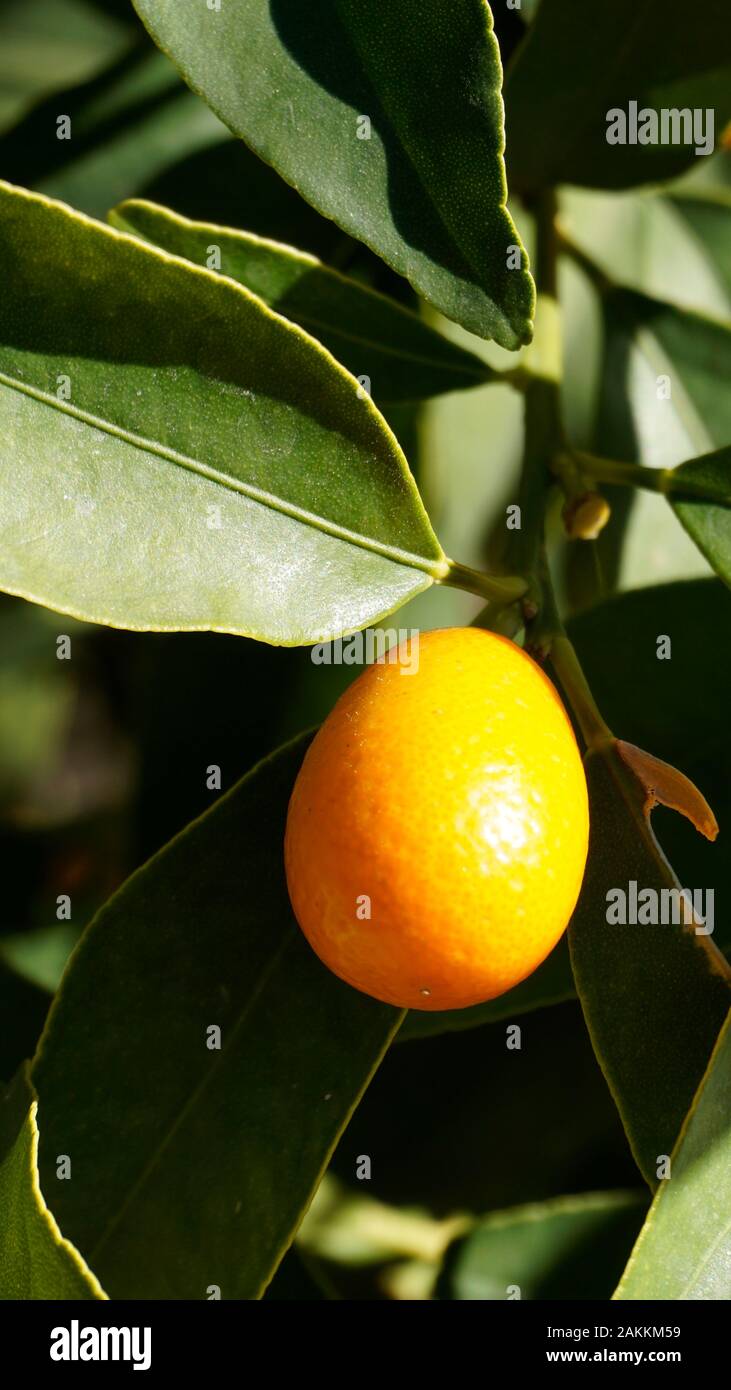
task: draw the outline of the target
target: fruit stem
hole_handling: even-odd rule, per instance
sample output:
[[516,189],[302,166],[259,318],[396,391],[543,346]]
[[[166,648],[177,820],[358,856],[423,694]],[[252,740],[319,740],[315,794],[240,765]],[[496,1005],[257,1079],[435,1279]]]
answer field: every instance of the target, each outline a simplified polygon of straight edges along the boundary
[[536,619],[542,604],[540,573],[545,514],[552,482],[551,459],[565,447],[560,404],[560,384],[562,369],[561,325],[557,300],[556,267],[555,196],[550,192],[537,197],[531,206],[536,222],[535,276],[537,291],[536,330],[534,340],[524,354],[521,365],[531,374],[524,393],[524,439],[522,469],[518,494],[518,527],[509,532],[505,558],[507,567],[528,577],[528,589],[523,599],[523,614],[527,627]]
[[557,426],[557,391],[554,383],[540,378],[534,378],[524,395],[525,437],[522,468],[517,497],[519,527],[508,532],[508,541],[504,558],[507,568],[528,577],[523,597],[523,610],[527,623],[535,617],[540,607],[541,593],[538,573],[547,494],[551,481],[547,466]]
[[550,660],[575,716],[587,749],[595,750],[613,741],[613,735],[600,713],[595,702],[573,645],[562,628],[553,634],[550,646]]
[[614,737],[597,706],[575,650],[565,630],[559,614],[544,544],[541,549],[539,578],[541,594],[540,610],[534,623],[528,628],[526,636],[526,650],[542,663],[549,658],[575,717],[587,749],[595,750],[613,741]]

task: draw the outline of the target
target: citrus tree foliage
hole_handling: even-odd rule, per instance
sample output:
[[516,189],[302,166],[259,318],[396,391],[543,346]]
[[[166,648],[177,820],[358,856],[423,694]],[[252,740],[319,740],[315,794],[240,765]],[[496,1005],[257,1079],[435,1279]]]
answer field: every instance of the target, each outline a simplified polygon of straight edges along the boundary
[[[728,858],[713,842],[731,823],[728,726],[731,553],[731,157],[722,134],[731,116],[731,30],[722,0],[710,0],[696,24],[686,7],[550,0],[514,8],[479,0],[270,0],[5,0],[0,16],[0,814],[9,852],[0,940],[0,1298],[469,1298],[726,1299],[730,1293],[728,1094],[731,1083]],[[579,737],[590,795],[591,835],[585,882],[566,937],[538,970],[504,995],[466,1010],[403,1013],[342,984],[311,952],[291,913],[281,853],[288,800],[312,732],[365,659],[374,624],[398,634],[474,621],[522,644],[558,683]]]

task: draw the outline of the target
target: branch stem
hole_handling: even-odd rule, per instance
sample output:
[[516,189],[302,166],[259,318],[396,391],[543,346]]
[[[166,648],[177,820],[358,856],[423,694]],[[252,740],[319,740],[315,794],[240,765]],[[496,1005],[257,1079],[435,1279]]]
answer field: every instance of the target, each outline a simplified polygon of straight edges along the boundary
[[597,707],[573,645],[562,628],[553,634],[550,647],[551,663],[570,704],[588,749],[593,750],[612,741],[613,736]]
[[586,489],[582,459],[569,448],[564,434],[560,406],[560,384],[562,369],[560,330],[557,302],[557,259],[561,241],[556,229],[556,205],[554,196],[543,197],[536,204],[537,243],[536,276],[539,302],[538,329],[542,307],[548,333],[537,345],[536,364],[529,365],[538,374],[525,393],[526,426],[521,491],[524,530],[511,542],[510,565],[527,574],[530,584],[528,599],[522,602],[526,619],[526,649],[542,660],[549,656],[587,747],[594,748],[613,738],[599,711],[574,649],[561,622],[547,559],[545,539],[545,516],[552,478],[559,477],[568,501],[581,498]]

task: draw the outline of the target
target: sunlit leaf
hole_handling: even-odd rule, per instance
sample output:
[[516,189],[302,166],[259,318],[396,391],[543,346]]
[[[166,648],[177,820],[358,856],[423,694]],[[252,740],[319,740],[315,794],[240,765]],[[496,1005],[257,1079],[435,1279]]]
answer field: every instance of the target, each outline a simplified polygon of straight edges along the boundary
[[0,584],[7,590],[81,618],[134,629],[212,629],[236,632],[287,645],[319,641],[384,616],[447,570],[399,445],[365,392],[312,338],[234,282],[170,256],[41,197],[0,185],[0,248],[10,272],[0,310],[0,410],[3,455]]
[[132,200],[111,211],[110,224],[199,265],[206,265],[246,286],[272,308],[316,337],[354,376],[367,378],[368,388],[377,403],[411,400],[479,384],[494,374],[478,358],[450,343],[411,311],[322,264],[315,257],[278,242],[211,224],[192,222],[154,204]]
[[[394,0],[379,8],[378,20],[357,0],[321,0],[315,8],[284,0],[265,6],[253,0],[218,8],[169,0],[136,0],[137,10],[156,41],[221,119],[321,212],[378,253],[442,311],[476,333],[514,349],[531,338],[534,295],[517,234],[505,207],[501,66],[489,8],[483,0],[454,0],[448,11],[436,0]],[[418,62],[414,61],[414,34],[418,34]]]
[[444,1300],[503,1301],[512,1299],[599,1300],[608,1298],[647,1205],[644,1194],[617,1191],[562,1197],[539,1204],[489,1214],[449,1247],[437,1287],[437,1297]]
[[0,1300],[94,1300],[106,1297],[97,1280],[73,1246],[62,1234],[42,1195],[38,1182],[37,1155],[38,1146],[37,1105],[25,1073],[20,1072],[5,1099],[0,1097],[0,1257]]
[[731,1230],[728,1219],[731,1196],[731,1139],[728,1122],[731,1099],[731,1015],[721,1034],[674,1151],[668,1176],[661,1184],[614,1298],[622,1300],[727,1300],[731,1295]]

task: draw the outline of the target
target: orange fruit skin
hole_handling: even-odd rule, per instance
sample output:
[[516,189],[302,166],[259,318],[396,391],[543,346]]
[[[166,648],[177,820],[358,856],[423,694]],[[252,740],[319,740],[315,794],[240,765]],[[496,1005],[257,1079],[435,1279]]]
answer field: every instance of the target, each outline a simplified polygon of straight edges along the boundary
[[369,996],[400,1007],[427,1010],[461,1008],[496,997],[526,978],[547,956],[566,928],[580,891],[587,854],[589,822],[587,789],[581,758],[568,717],[554,686],[534,661],[508,640],[475,628],[437,630],[420,636],[418,672],[406,675],[398,663],[373,664],[364,671],[339,700],[308,749],[290,800],[285,840],[285,863],[290,897],[297,920],[315,952],[334,973]]

